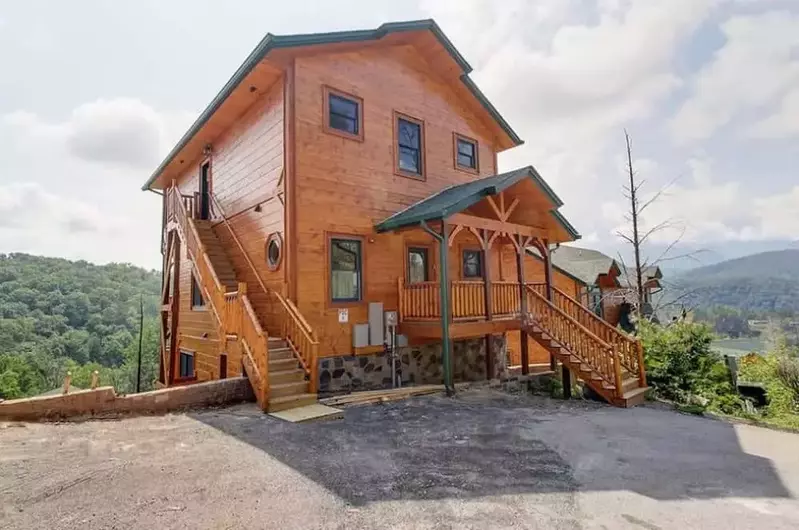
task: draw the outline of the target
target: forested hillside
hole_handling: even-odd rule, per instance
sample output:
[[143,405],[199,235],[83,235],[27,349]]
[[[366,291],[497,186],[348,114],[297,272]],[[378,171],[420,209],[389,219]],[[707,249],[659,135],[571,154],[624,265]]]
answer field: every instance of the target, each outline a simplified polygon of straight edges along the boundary
[[160,273],[122,264],[94,265],[86,262],[19,254],[0,255],[0,397],[10,398],[38,394],[52,389],[60,385],[67,370],[72,370],[74,385],[88,386],[92,369],[101,371],[101,384],[112,384],[124,393],[135,388],[139,325],[139,299],[143,298],[145,315],[142,381],[142,388],[151,388],[153,380],[157,377],[158,339],[157,319]]
[[727,306],[755,313],[777,313],[790,314],[799,313],[799,249],[787,250],[761,253],[691,270],[681,275],[673,280],[678,292],[686,293],[686,303],[696,307]]

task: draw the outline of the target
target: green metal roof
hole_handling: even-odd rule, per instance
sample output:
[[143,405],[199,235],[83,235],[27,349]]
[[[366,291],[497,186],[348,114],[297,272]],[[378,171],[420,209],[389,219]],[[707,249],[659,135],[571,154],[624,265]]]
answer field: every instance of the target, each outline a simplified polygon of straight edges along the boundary
[[514,143],[519,146],[524,143],[497,110],[468,76],[473,69],[439,27],[433,19],[386,23],[375,29],[292,35],[275,35],[268,33],[261,41],[183,136],[142,187],[146,191],[157,177],[197,133],[243,80],[263,58],[276,49],[351,42],[378,40],[391,33],[429,30],[432,33],[463,71],[460,80],[475,97]]
[[[495,195],[525,178],[530,178],[548,197],[557,207],[562,206],[562,202],[531,165],[516,170],[448,187],[394,214],[375,226],[377,232],[384,232],[419,224],[424,221],[439,220],[464,210],[475,204],[487,196]],[[572,226],[556,210],[552,210],[553,218],[560,223],[569,234],[576,239],[581,237]]]

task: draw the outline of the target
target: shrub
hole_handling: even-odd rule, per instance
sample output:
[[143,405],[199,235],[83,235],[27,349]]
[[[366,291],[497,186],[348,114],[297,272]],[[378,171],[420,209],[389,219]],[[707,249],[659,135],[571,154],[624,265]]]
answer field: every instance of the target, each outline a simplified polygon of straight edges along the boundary
[[711,349],[713,335],[706,325],[683,322],[674,323],[666,327],[642,321],[639,332],[644,348],[648,380],[659,396],[683,404],[697,404],[728,413],[733,413],[741,409],[741,401],[730,383],[727,369],[720,356]]
[[[797,413],[797,396],[793,389],[781,378],[781,371],[787,368],[789,372],[797,359],[792,357],[783,349],[778,349],[763,357],[756,355],[749,355],[741,359],[739,371],[739,380],[760,383],[764,385],[768,402],[764,412],[767,417],[774,418]],[[791,376],[791,372],[785,375]]]
[[784,356],[777,361],[777,375],[786,387],[790,388],[794,394],[794,399],[799,400],[799,358]]

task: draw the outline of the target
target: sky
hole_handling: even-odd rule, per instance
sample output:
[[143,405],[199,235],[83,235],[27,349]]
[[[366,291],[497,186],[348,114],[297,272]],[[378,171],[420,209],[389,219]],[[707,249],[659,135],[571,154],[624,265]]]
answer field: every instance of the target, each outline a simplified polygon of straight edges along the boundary
[[231,1],[221,5],[214,1],[0,1],[0,253],[25,252],[105,263],[116,261],[160,269],[160,196],[139,191],[143,182],[264,35],[371,28],[387,21],[434,18],[475,70],[471,76],[526,143],[499,156],[500,171],[532,164],[565,202],[561,210],[584,237],[580,244],[614,254],[630,255],[616,233],[627,226],[622,188],[626,180],[625,128],[632,138],[634,166],[644,201],[666,188],[642,216],[645,229],[666,222],[667,228],[652,235],[646,250],[654,260],[675,239],[681,240],[672,255],[700,248],[708,250],[701,262],[796,244],[799,222],[799,0],[457,0]]

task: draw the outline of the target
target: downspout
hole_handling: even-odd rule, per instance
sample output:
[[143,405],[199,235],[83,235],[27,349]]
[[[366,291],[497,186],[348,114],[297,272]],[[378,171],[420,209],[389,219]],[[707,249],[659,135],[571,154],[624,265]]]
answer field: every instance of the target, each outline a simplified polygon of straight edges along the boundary
[[440,234],[430,228],[424,220],[419,224],[423,229],[437,240],[439,245],[439,269],[441,320],[442,344],[442,360],[444,375],[444,383],[447,395],[452,396],[455,392],[452,378],[451,349],[449,329],[449,307],[448,284],[448,247],[446,233],[446,223],[442,220],[442,233]]

